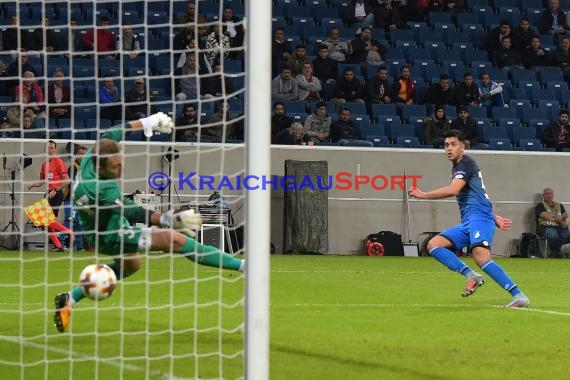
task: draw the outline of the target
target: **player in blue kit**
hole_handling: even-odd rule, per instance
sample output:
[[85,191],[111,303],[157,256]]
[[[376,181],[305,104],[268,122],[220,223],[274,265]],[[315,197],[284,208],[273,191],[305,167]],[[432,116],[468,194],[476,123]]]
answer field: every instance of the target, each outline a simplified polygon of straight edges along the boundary
[[431,256],[450,269],[459,273],[467,278],[466,286],[462,296],[467,297],[473,294],[485,281],[484,276],[474,271],[457,257],[454,251],[466,247],[472,254],[475,261],[480,268],[500,286],[512,295],[512,301],[505,306],[509,308],[530,306],[530,301],[502,268],[491,257],[491,250],[496,226],[502,230],[509,230],[512,221],[494,214],[490,200],[486,192],[480,169],[475,161],[465,154],[465,137],[461,131],[451,130],[444,135],[444,147],[448,158],[452,163],[452,180],[450,185],[426,193],[417,188],[411,189],[408,195],[420,199],[439,199],[456,196],[461,215],[461,223],[443,231],[429,241],[427,248]]

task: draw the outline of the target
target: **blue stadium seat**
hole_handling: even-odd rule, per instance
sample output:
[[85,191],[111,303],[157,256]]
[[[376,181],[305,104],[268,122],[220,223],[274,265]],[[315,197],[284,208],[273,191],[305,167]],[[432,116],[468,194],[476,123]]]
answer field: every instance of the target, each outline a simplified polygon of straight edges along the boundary
[[403,29],[391,29],[390,32],[390,40],[393,44],[396,41],[401,40],[408,41],[412,41],[415,39],[411,30]]
[[306,113],[305,102],[300,100],[294,101],[296,100],[285,100],[283,102],[285,110],[288,113]]
[[426,22],[414,22],[410,21],[406,23],[408,27],[413,33],[414,39],[417,40],[418,36],[423,33],[427,31],[428,31],[428,26]]
[[419,139],[415,136],[398,136],[396,139],[396,145],[400,147],[407,147],[409,148],[418,147],[421,145]]
[[[561,108],[559,103],[557,101],[547,100],[539,100],[538,104],[538,108],[543,110],[545,111],[547,116],[543,118],[545,119],[549,119],[553,120],[557,118],[558,118],[559,114]],[[540,118],[538,117],[533,117],[533,119]]]
[[492,108],[492,112],[493,120],[498,120],[504,118],[508,118],[513,119],[517,118],[516,112],[514,109],[497,106]]
[[514,68],[512,68],[511,71],[511,75],[513,83],[513,84],[517,85],[520,81],[530,82],[537,81],[537,79],[534,71],[530,70]]
[[384,127],[384,129],[386,133],[386,135],[391,136],[392,130],[392,129],[396,129],[401,127],[401,121],[399,117],[395,115],[382,115],[378,117],[378,124]]
[[539,107],[535,108],[523,108],[520,116],[519,117],[522,121],[524,123],[528,124],[528,122],[532,119],[540,118],[543,119],[547,119],[551,117],[551,109],[549,108],[544,108]]
[[520,139],[517,144],[520,150],[529,151],[537,151],[541,150],[541,142],[539,139],[533,138],[535,139]]
[[445,61],[460,61],[462,60],[461,56],[461,52],[458,50],[448,49],[444,48],[440,48],[435,50],[435,59],[438,64],[442,64]]
[[403,120],[408,120],[412,119],[421,118],[422,119],[426,117],[426,109],[425,105],[422,105],[415,104],[411,105],[403,105],[401,111]]
[[367,135],[366,140],[370,142],[376,147],[386,147],[390,146],[390,143],[388,137],[383,135]]
[[526,99],[510,99],[509,104],[509,105],[511,109],[515,110],[516,115],[517,117],[522,119],[522,111],[525,107],[526,108],[530,109],[531,107],[530,100]]
[[362,138],[366,139],[367,137],[372,135],[377,136],[386,136],[386,132],[384,126],[383,126],[379,124],[374,124],[370,122],[360,122],[360,127]]
[[512,148],[512,144],[510,139],[506,138],[490,138],[489,141],[490,148],[496,150],[508,150]]
[[376,120],[380,120],[378,119],[382,116],[387,116],[392,115],[390,116],[398,117],[397,114],[396,105],[394,104],[373,104],[371,105],[371,109],[372,117]]
[[549,89],[533,88],[532,90],[531,101],[536,104],[541,100],[546,100],[557,101],[556,93],[554,89]]
[[512,139],[514,141],[516,145],[519,145],[520,140],[525,139],[536,139],[537,137],[535,128],[523,127],[515,127],[511,129]]
[[516,118],[500,118],[498,121],[498,127],[504,127],[507,131],[507,132],[512,128],[521,126],[521,122],[520,119]]
[[444,23],[453,24],[453,21],[450,13],[444,12],[429,11],[428,14],[428,23],[433,26],[437,23]]
[[474,119],[478,119],[487,118],[488,116],[485,108],[481,107],[473,106],[468,106],[467,109],[469,112],[470,116]]
[[489,139],[498,138],[504,138],[509,139],[509,135],[506,127],[494,126],[482,126],[481,129],[481,136],[483,141],[488,142],[491,140]]

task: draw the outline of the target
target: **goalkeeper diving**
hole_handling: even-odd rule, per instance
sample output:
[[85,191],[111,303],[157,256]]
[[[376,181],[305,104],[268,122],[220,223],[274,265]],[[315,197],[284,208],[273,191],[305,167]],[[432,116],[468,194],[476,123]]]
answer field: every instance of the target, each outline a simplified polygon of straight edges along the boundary
[[[192,210],[175,213],[171,211],[164,213],[146,210],[129,199],[124,197],[117,181],[121,176],[123,157],[119,142],[122,138],[125,130],[138,130],[143,129],[145,136],[150,137],[156,132],[171,134],[173,127],[172,119],[167,114],[159,113],[109,129],[82,159],[79,172],[73,186],[74,203],[83,229],[85,241],[99,253],[114,256],[113,261],[108,265],[115,273],[118,280],[128,277],[140,269],[142,263],[138,252],[157,251],[176,252],[201,265],[224,268],[244,272],[245,261],[236,258],[214,247],[201,244],[194,240],[195,234],[202,224],[202,216]],[[55,298],[55,306],[54,323],[59,332],[65,332],[69,326],[72,308],[85,297],[81,287],[77,286],[69,292],[58,294]],[[135,223],[147,223],[148,227],[138,227]]]

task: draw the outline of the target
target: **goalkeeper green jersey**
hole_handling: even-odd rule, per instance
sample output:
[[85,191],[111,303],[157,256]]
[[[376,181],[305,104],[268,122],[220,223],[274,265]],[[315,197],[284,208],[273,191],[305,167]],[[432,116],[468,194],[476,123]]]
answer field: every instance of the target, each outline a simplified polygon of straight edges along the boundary
[[[92,158],[93,154],[93,148],[91,148],[82,159],[79,172],[74,183],[73,193],[77,212],[84,230],[85,237],[92,246],[98,241],[102,247],[108,247],[111,242],[122,241],[136,246],[139,236],[138,229],[131,227],[136,222],[145,222],[147,211],[129,199],[124,197],[116,179],[100,179],[98,172],[96,172]],[[101,138],[111,139],[117,141],[121,141],[123,134],[123,127],[118,126],[108,130]],[[110,254],[115,252],[101,252]],[[117,247],[112,251],[117,251]]]

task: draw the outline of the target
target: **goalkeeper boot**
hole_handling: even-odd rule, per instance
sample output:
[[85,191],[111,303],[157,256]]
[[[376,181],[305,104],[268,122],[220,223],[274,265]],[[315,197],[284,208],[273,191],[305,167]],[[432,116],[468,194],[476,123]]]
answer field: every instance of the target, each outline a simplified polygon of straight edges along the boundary
[[467,276],[468,279],[464,290],[462,294],[462,297],[467,297],[471,295],[481,286],[485,283],[485,279],[484,276],[478,273],[471,271]]
[[522,293],[518,293],[520,294],[515,295],[512,300],[509,304],[505,305],[506,308],[518,308],[527,307],[531,304],[530,303],[529,299]]
[[65,332],[69,325],[72,309],[71,294],[67,292],[65,293],[61,293],[56,296],[54,301],[56,309],[54,315],[54,322],[55,326],[59,332]]

